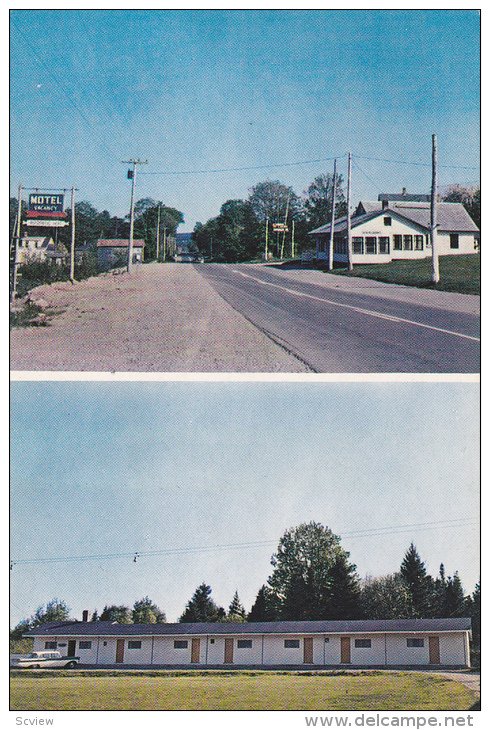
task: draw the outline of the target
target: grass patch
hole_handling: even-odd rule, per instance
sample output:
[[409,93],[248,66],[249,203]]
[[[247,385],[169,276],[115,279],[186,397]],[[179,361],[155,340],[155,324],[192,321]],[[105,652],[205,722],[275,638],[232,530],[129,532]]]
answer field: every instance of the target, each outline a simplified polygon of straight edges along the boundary
[[475,695],[460,683],[443,677],[420,673],[395,672],[391,673],[321,674],[304,675],[300,673],[264,672],[236,672],[230,673],[161,672],[156,676],[143,672],[106,675],[92,672],[63,675],[56,672],[49,675],[13,673],[11,680],[11,710],[24,711],[91,710],[297,710],[309,711],[332,710],[467,710],[475,704]]
[[355,265],[352,273],[344,269],[334,269],[333,274],[373,279],[379,281],[417,287],[471,294],[480,294],[480,256],[476,254],[456,255],[439,256],[440,276],[440,283],[434,286],[431,280],[432,264],[430,258],[410,261],[406,260],[394,261],[387,264]]
[[41,318],[42,310],[38,305],[28,302],[19,309],[15,309],[10,312],[10,328],[19,327],[44,326],[47,324],[45,319]]

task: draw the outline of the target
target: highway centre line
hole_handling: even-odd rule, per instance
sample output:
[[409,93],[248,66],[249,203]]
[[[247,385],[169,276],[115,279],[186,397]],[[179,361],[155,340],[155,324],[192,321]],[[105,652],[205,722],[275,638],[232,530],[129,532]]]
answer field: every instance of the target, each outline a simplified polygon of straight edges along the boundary
[[395,322],[398,322],[421,328],[428,329],[452,336],[479,342],[480,338],[426,324],[390,315],[387,315],[379,312],[341,303],[321,297],[291,289],[282,285],[267,282],[251,275],[238,270],[231,270],[235,273],[237,273],[244,277],[251,279],[263,285],[280,289],[295,296],[308,298],[335,306],[347,309],[369,316]]

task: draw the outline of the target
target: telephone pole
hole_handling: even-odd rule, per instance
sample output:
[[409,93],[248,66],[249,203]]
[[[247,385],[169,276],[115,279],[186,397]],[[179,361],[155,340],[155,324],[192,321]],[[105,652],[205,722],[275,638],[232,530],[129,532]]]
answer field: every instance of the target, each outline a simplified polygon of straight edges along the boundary
[[70,257],[70,281],[73,283],[75,280],[74,269],[75,271],[75,192],[76,188],[72,187],[71,190],[71,234]]
[[430,217],[430,236],[432,251],[432,281],[435,285],[440,281],[439,268],[439,263],[436,240],[437,238],[437,138],[435,134],[432,135],[432,177],[431,194]]
[[158,208],[157,220],[156,241],[156,258],[157,262],[159,261],[160,237],[160,215],[161,207],[159,203]]
[[131,192],[130,215],[130,227],[127,262],[127,272],[130,273],[133,261],[133,250],[134,228],[134,203],[136,180],[136,175],[137,165],[142,164],[147,164],[148,160],[131,159],[127,161],[123,161],[123,164],[132,164],[132,169],[128,170],[127,177],[132,180]]
[[333,182],[332,205],[332,212],[330,233],[329,244],[329,252],[328,267],[330,271],[333,270],[334,244],[335,211],[336,203],[336,159],[334,159]]
[[351,186],[352,164],[352,155],[349,151],[348,156],[348,169],[347,192],[347,214],[346,218],[347,232],[347,244],[348,266],[348,270],[353,271],[352,252],[351,218],[350,210],[351,204]]
[[291,258],[294,259],[295,257],[295,220],[293,216],[292,220],[292,224],[291,243]]
[[23,186],[20,184],[18,188],[18,206],[14,245],[13,258],[12,286],[11,297],[11,301],[15,301],[17,290],[17,281],[18,259],[18,252],[21,233],[22,196]]
[[265,258],[266,263],[268,259],[268,237],[269,219],[270,218],[266,217],[265,224],[265,252],[264,254]]

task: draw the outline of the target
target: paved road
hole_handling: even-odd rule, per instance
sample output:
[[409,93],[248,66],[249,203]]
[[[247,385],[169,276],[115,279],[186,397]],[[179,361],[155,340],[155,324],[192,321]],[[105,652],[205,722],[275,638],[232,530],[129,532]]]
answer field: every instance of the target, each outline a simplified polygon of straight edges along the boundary
[[309,271],[287,271],[267,266],[209,264],[200,266],[199,271],[224,299],[251,322],[316,372],[358,372],[473,373],[479,371],[479,322],[477,297],[401,287]]

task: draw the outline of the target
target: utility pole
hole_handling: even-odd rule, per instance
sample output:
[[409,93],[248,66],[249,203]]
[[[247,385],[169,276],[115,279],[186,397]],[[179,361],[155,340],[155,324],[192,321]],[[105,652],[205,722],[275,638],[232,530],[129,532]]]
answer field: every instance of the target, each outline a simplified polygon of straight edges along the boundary
[[352,163],[352,155],[349,151],[348,156],[348,169],[347,192],[347,214],[346,219],[347,241],[348,269],[349,271],[353,271],[352,252],[351,218],[350,210],[351,204],[351,185]]
[[439,263],[436,240],[437,238],[437,138],[435,134],[432,135],[432,176],[431,195],[430,218],[430,236],[432,251],[432,281],[435,285],[440,281],[439,268]]
[[75,268],[75,189],[73,186],[71,189],[71,234],[70,257],[70,281],[73,283],[75,280],[74,272]]
[[138,164],[147,164],[147,160],[131,159],[127,161],[123,161],[123,164],[132,164],[132,169],[128,171],[128,179],[132,180],[131,192],[130,215],[130,227],[127,262],[127,272],[129,273],[132,267],[134,230],[134,203],[136,180],[136,170]]
[[157,220],[156,241],[156,258],[157,262],[159,261],[160,237],[160,215],[161,207],[159,203],[158,208]]
[[293,216],[292,223],[291,244],[291,258],[294,259],[295,257],[295,242],[294,238],[295,232],[295,220]]
[[334,257],[334,237],[335,219],[336,197],[336,159],[334,159],[333,182],[332,205],[332,212],[330,233],[329,246],[329,250],[328,267],[331,272],[334,267],[333,259]]
[[22,195],[23,187],[19,183],[18,192],[18,206],[16,226],[13,265],[12,282],[11,301],[15,301],[17,290],[17,280],[18,258],[18,251],[21,232]]
[[165,225],[163,231],[164,232],[163,245],[163,262],[167,261],[166,260],[167,254],[167,238],[166,231],[167,233],[167,228]]
[[264,254],[266,263],[268,260],[268,233],[269,219],[270,218],[266,217],[265,224],[265,252]]

